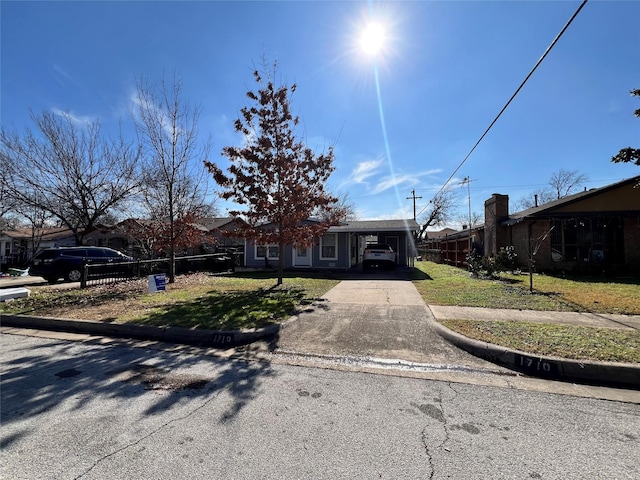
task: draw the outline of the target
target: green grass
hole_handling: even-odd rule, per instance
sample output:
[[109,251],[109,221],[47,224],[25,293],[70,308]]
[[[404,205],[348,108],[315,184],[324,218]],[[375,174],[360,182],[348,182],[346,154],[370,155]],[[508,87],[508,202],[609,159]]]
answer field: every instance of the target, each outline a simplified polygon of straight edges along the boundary
[[492,308],[525,309],[547,311],[572,311],[602,313],[640,314],[640,279],[607,279],[588,277],[565,278],[535,274],[533,280],[534,292],[529,292],[529,275],[519,275],[503,274],[497,279],[484,279],[472,278],[466,270],[446,265],[429,262],[416,262],[417,269],[414,273],[414,283],[427,304],[467,306]]
[[[535,274],[533,278],[533,291],[529,292],[529,275],[502,274],[498,279],[486,279],[472,278],[467,271],[455,267],[429,262],[417,262],[413,277],[414,284],[427,304],[512,309],[524,309],[544,311],[570,311],[600,313],[640,314],[640,280],[584,277],[566,278]],[[441,320],[442,325],[468,337],[536,355],[588,360],[640,363],[640,331],[627,329],[609,329],[570,325],[558,325],[521,322],[460,320]]]
[[441,323],[448,328],[471,338],[541,356],[548,356],[581,360],[640,363],[640,333],[636,330],[610,329],[576,326],[542,324],[523,322],[456,320],[442,320]]

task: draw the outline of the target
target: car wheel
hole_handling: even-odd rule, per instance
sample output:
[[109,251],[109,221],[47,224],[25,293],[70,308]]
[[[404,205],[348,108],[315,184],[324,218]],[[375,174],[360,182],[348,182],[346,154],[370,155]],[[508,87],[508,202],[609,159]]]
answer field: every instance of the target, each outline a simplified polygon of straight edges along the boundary
[[77,282],[81,280],[82,274],[81,270],[74,268],[69,271],[66,276],[66,279],[71,282]]

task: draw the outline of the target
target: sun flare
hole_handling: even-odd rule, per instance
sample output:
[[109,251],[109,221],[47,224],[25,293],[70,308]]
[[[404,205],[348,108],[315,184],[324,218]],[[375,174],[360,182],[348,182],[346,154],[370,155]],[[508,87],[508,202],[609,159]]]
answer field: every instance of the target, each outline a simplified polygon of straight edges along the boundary
[[364,52],[372,56],[378,54],[384,46],[385,40],[385,32],[382,26],[377,23],[371,23],[365,27],[361,34],[360,41],[360,45]]

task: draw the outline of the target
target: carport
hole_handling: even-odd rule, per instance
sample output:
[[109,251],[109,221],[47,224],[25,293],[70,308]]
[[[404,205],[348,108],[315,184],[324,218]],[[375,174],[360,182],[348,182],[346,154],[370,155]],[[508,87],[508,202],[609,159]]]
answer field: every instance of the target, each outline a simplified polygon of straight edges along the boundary
[[412,219],[402,219],[400,220],[373,220],[353,221],[337,226],[332,226],[327,232],[332,233],[346,234],[348,239],[351,267],[361,263],[364,250],[368,243],[388,243],[397,254],[397,266],[413,266],[413,262],[416,255],[416,251],[414,239],[419,227],[418,223]]

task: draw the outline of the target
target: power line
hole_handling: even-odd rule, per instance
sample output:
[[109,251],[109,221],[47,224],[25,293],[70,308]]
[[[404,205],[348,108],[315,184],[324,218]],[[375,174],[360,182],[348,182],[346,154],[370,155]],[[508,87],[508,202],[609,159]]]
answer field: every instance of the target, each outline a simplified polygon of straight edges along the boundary
[[447,185],[464,164],[500,117],[520,91],[535,71],[558,41],[582,9],[588,0],[583,0],[581,4],[552,42],[511,97],[485,131],[466,156],[461,162],[436,194],[432,198],[428,203],[419,213],[422,213],[427,207]]

